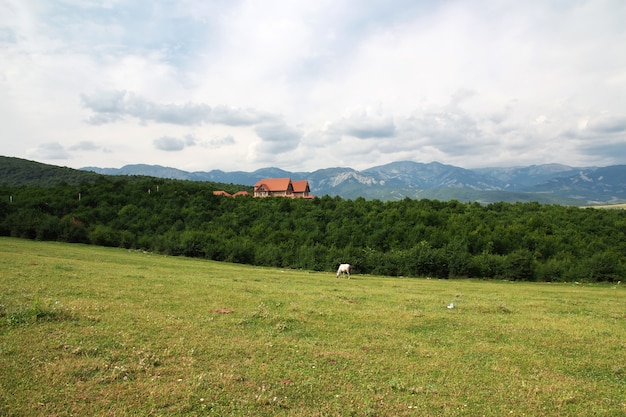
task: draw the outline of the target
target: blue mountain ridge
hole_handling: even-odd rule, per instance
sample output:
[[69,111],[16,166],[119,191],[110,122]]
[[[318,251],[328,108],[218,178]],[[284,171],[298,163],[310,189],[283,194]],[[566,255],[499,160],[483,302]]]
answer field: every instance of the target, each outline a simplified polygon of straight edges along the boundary
[[259,169],[251,172],[239,171],[227,172],[219,170],[189,172],[173,168],[146,164],[128,165],[121,168],[108,168],[86,167],[80,169],[108,175],[140,175],[185,180],[230,183],[251,186],[261,179],[289,177],[293,180],[305,179],[309,181],[311,192],[318,196],[329,195],[352,199],[361,197],[366,199],[395,200],[406,198],[424,198],[486,203],[500,201],[537,201],[543,203],[578,205],[618,203],[626,202],[626,164],[603,167],[574,167],[557,164],[534,165],[519,167],[500,167],[467,169],[437,162],[423,163],[408,161],[399,161],[359,171],[345,167],[326,168],[310,172],[292,172],[273,167]]

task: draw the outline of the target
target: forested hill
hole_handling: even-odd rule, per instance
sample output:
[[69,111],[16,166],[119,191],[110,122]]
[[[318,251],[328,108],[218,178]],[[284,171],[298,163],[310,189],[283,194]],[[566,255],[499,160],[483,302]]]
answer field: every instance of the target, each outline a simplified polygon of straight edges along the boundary
[[13,157],[0,156],[0,185],[7,186],[40,186],[45,187],[63,183],[76,185],[85,182],[93,181],[101,175],[92,172],[82,171],[65,167],[50,165]]
[[[85,183],[92,183],[106,175],[93,172],[74,169],[66,167],[61,167],[13,157],[0,156],[0,186],[15,187],[29,187],[33,186],[38,187],[48,187],[65,184],[68,185],[79,185]],[[225,190],[232,193],[242,190],[246,190],[252,193],[253,187],[236,184],[228,184],[217,182],[205,181],[204,186],[210,189],[221,190]],[[145,181],[150,176],[140,175],[113,175],[111,176],[105,176],[111,179],[123,179],[124,181],[139,182]]]
[[330,271],[343,262],[354,264],[357,274],[427,277],[473,277],[515,280],[564,281],[619,281],[626,275],[626,210],[587,209],[530,203],[495,203],[486,205],[428,200],[383,201],[322,196],[312,200],[279,198],[223,197],[214,195],[210,183],[145,177],[98,176],[94,181],[77,184],[63,183],[51,186],[0,186],[0,236],[95,244],[255,265]]

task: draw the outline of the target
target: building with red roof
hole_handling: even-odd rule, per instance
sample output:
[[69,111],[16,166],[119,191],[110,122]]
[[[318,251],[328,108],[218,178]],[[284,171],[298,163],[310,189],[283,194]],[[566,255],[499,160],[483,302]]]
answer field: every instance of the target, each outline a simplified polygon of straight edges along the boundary
[[310,189],[307,180],[300,180],[292,182],[290,178],[269,178],[258,181],[254,186],[254,197],[260,198],[271,197],[307,198],[314,198],[310,193]]
[[213,191],[213,195],[220,196],[230,196],[232,195],[227,192],[222,190],[215,190],[217,191]]
[[292,181],[292,185],[293,189],[294,197],[299,198],[312,198],[315,196],[311,195],[309,185],[307,180],[295,180],[297,181]]

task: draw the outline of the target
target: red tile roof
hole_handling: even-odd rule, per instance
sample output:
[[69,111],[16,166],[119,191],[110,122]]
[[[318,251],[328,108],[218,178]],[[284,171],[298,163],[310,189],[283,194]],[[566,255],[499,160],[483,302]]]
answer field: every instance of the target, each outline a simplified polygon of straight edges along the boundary
[[266,179],[263,179],[257,182],[254,186],[255,190],[260,187],[264,187],[265,191],[272,192],[287,191],[291,182],[290,178],[270,178]]
[[292,181],[292,185],[293,187],[294,193],[305,193],[311,191],[308,187],[308,181],[306,180],[295,180],[297,181]]

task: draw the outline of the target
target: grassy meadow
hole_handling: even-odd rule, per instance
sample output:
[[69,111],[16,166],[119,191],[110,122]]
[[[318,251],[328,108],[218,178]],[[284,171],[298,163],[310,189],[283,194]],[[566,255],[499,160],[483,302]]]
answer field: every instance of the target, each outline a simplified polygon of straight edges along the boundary
[[596,208],[615,209],[626,209],[626,203],[622,203],[620,204],[616,204],[602,205],[590,206],[586,206],[587,208],[590,207]]
[[355,275],[351,280],[335,278],[333,273],[273,269],[166,256],[120,249],[0,238],[0,416],[132,415],[137,416],[525,416],[626,416],[626,284],[546,284],[496,281],[413,279]]

